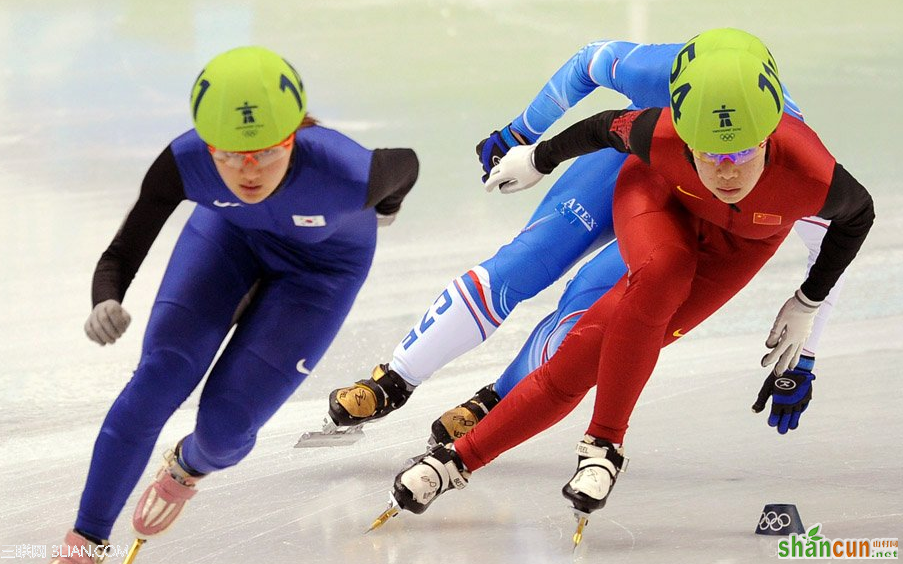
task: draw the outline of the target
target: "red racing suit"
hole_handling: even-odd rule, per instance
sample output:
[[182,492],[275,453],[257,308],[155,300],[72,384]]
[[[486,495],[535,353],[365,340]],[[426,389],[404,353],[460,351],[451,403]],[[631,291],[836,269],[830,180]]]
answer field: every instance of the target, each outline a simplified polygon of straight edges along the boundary
[[[497,455],[556,423],[574,408],[593,385],[597,386],[594,414],[586,433],[616,443],[622,442],[633,409],[657,361],[660,349],[692,330],[742,289],[778,248],[798,218],[814,215],[834,219],[841,237],[861,243],[874,217],[871,201],[864,189],[839,165],[808,126],[786,115],[768,141],[765,170],[752,191],[736,205],[723,204],[701,184],[685,144],[673,129],[668,109],[604,112],[594,125],[574,134],[571,128],[558,136],[579,143],[552,140],[537,147],[535,161],[541,173],[545,162],[553,164],[601,143],[633,154],[625,163],[616,185],[613,206],[615,232],[629,273],[583,315],[552,358],[517,385],[476,428],[454,444],[465,465],[472,471],[488,463]],[[811,299],[822,300],[836,279],[858,248],[833,251],[822,247],[828,254],[810,287]],[[831,206],[825,203],[833,190]]]

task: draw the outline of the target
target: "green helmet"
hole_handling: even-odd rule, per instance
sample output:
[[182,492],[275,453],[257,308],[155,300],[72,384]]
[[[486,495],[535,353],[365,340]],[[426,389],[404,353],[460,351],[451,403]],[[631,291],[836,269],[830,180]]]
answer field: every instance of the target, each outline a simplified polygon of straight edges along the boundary
[[679,136],[692,148],[700,151],[716,153],[736,152],[754,147],[774,131],[780,121],[784,104],[782,88],[773,59],[765,46],[756,38],[738,30],[724,29],[703,33],[688,42],[675,59],[670,82],[672,122]]
[[191,93],[191,110],[197,134],[211,146],[228,151],[254,151],[272,146],[285,139],[298,128],[307,111],[306,96],[299,75],[291,65],[278,55],[263,47],[240,47],[220,54],[208,63],[196,80]]
[[719,28],[706,31],[694,37],[687,42],[675,58],[672,68],[671,81],[673,83],[688,61],[692,61],[695,56],[719,49],[735,49],[748,52],[767,63],[777,75],[778,68],[769,50],[759,38],[747,32],[733,28]]

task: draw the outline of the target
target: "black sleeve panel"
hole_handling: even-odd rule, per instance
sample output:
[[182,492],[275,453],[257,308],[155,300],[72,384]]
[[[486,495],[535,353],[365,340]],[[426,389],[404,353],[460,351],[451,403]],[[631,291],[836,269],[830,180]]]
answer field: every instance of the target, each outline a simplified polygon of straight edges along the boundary
[[108,247],[103,253],[95,269],[92,286],[92,305],[97,304],[108,299],[113,299],[121,303],[132,280],[165,222],[181,201],[186,199],[184,188],[171,147],[167,147],[150,167],[143,180],[139,197]]
[[540,173],[548,174],[561,163],[569,159],[606,148],[613,148],[619,152],[635,154],[648,163],[651,144],[654,131],[661,112],[661,108],[651,108],[643,110],[608,110],[592,116],[573,125],[549,140],[541,142],[537,145],[534,155],[534,164]]
[[847,266],[851,263],[865,239],[875,219],[873,202],[869,192],[837,162],[823,209],[819,211],[818,216],[832,221],[821,244],[819,255],[801,288],[804,295],[814,301],[824,300]]
[[374,207],[379,214],[390,215],[396,213],[400,208],[403,200],[415,184],[419,171],[419,162],[416,154],[412,149],[404,148],[374,149],[369,176],[368,192],[365,207]]

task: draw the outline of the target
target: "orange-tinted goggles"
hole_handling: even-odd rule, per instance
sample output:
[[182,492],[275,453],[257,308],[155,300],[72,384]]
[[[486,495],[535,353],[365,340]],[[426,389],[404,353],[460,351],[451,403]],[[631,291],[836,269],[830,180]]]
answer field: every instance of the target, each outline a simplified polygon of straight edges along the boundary
[[235,169],[240,169],[246,166],[257,166],[261,167],[266,166],[275,162],[285,155],[290,149],[294,141],[294,132],[284,140],[277,144],[267,148],[255,151],[237,152],[220,150],[208,144],[207,147],[209,152],[214,160],[223,165]]

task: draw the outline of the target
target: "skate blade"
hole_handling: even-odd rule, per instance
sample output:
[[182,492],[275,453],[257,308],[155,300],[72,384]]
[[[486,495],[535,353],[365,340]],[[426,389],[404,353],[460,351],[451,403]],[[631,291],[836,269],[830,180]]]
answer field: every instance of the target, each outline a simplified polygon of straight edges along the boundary
[[396,506],[392,506],[386,510],[379,516],[375,519],[371,525],[365,533],[365,534],[370,532],[382,526],[390,519],[395,516],[399,513],[399,508]]
[[390,493],[389,507],[376,518],[365,533],[366,534],[384,525],[389,520],[400,512],[400,507],[392,494]]
[[146,539],[136,538],[128,551],[124,560],[123,559],[123,564],[132,564],[137,556],[138,553],[141,547],[146,541]]
[[328,432],[322,431],[305,432],[301,436],[293,448],[311,448],[328,447],[349,446],[357,442],[365,436],[360,427],[353,427],[345,431]]
[[588,514],[575,510],[574,514],[577,519],[577,527],[572,539],[574,544],[573,549],[575,552],[583,539],[583,533],[584,529],[588,523]]

